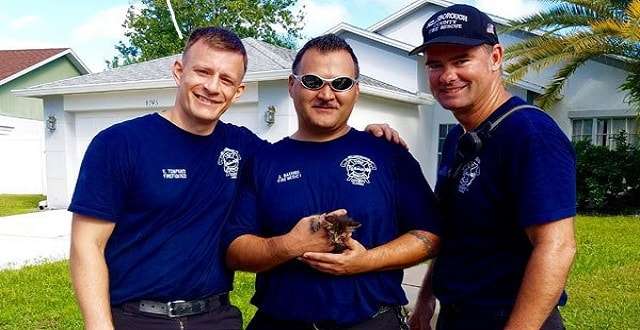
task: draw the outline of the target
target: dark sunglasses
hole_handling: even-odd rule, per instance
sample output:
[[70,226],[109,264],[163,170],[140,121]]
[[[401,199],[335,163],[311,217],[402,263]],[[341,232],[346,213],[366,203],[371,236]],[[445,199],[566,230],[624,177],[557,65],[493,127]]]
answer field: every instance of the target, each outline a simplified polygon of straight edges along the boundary
[[344,92],[350,90],[357,82],[357,80],[346,76],[340,76],[329,79],[326,79],[314,74],[307,74],[303,75],[291,75],[301,83],[304,88],[311,90],[318,90],[324,87],[327,82],[333,91],[340,92]]

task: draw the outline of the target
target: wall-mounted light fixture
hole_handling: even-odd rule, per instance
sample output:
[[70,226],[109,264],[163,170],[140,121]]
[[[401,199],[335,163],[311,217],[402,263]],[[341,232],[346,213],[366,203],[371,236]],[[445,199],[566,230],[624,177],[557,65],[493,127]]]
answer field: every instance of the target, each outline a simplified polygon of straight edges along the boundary
[[46,126],[50,133],[56,130],[57,122],[57,120],[55,116],[53,115],[49,115],[46,121]]
[[275,122],[275,117],[276,107],[272,105],[268,106],[266,111],[265,112],[264,119],[267,125],[268,126],[272,126]]

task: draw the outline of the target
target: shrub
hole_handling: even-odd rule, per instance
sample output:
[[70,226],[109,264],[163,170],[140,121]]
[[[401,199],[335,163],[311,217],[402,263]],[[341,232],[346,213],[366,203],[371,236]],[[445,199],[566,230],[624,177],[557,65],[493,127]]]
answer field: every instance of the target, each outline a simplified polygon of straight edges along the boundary
[[593,145],[586,141],[582,141],[575,144],[577,163],[577,204],[580,212],[591,212],[615,214],[636,212],[640,211],[640,147],[628,143],[625,133],[622,132],[614,137],[613,142],[614,148]]

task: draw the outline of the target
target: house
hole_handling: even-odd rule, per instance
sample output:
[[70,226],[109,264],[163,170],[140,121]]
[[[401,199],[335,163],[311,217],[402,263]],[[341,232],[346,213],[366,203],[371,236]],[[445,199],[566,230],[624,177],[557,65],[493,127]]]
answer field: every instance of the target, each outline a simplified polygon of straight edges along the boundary
[[43,194],[46,190],[46,183],[44,169],[44,148],[45,132],[43,118],[43,103],[41,99],[19,97],[12,94],[11,90],[27,88],[31,86],[86,74],[90,71],[71,50],[66,48],[46,49],[0,50],[0,153],[1,157],[0,168],[3,178],[0,182],[0,193],[30,194]]
[[[341,35],[350,43],[359,59],[362,74],[360,98],[350,120],[351,126],[362,129],[367,123],[386,122],[398,130],[408,143],[411,151],[421,164],[429,183],[435,183],[436,171],[443,142],[447,132],[455,123],[453,116],[437,104],[430,93],[424,73],[424,58],[420,56],[408,57],[407,52],[421,43],[421,28],[427,18],[437,11],[454,3],[440,0],[418,0],[366,29],[343,23],[327,31]],[[83,154],[88,144],[98,131],[114,123],[147,113],[167,109],[173,105],[176,88],[170,73],[170,67],[178,55],[103,72],[40,85],[15,91],[16,95],[40,98],[44,100],[45,116],[57,118],[57,126],[46,139],[48,200],[51,207],[64,207],[68,205]],[[559,103],[549,112],[568,136],[578,139],[592,139],[606,144],[610,135],[622,127],[632,132],[634,112],[623,101],[624,96],[616,89],[626,76],[621,64],[611,57],[590,61],[569,80]],[[243,39],[248,52],[249,66],[245,80],[247,87],[245,94],[223,115],[223,120],[246,126],[265,139],[275,141],[294,132],[297,126],[296,115],[286,87],[294,52],[253,39]],[[527,75],[524,79],[508,87],[513,94],[531,100],[540,92],[553,73],[545,71]],[[533,36],[530,32],[517,31],[499,37],[505,45]],[[506,20],[493,16],[497,24],[505,24]]]

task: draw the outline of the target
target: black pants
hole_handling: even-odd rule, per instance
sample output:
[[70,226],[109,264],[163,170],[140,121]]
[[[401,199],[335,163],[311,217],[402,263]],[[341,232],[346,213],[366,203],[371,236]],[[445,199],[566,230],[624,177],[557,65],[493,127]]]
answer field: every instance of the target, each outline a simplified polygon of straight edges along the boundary
[[246,329],[249,330],[398,330],[409,329],[404,327],[404,322],[401,318],[399,307],[394,307],[387,311],[379,314],[372,318],[352,326],[344,327],[325,322],[320,322],[315,324],[311,323],[296,321],[276,320],[258,310]]
[[[438,330],[466,330],[470,329],[485,330],[494,330],[503,329],[507,322],[511,312],[511,308],[500,308],[478,307],[475,308],[467,306],[463,307],[452,305],[442,305],[438,318],[436,328]],[[541,328],[541,330],[565,330],[559,310],[555,307]]]
[[205,313],[183,317],[172,318],[141,312],[136,309],[129,306],[112,307],[111,311],[116,330],[168,330],[172,329],[181,330],[242,330],[242,318],[239,309],[231,305],[224,305]]

